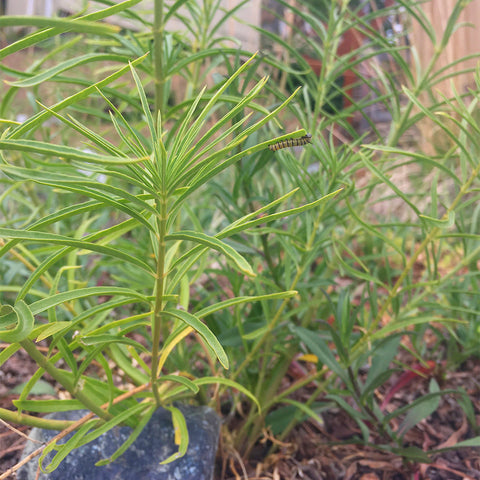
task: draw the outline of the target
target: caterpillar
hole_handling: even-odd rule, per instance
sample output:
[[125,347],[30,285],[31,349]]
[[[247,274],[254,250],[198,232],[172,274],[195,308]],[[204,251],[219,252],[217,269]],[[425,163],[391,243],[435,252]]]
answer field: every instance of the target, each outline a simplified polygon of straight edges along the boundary
[[308,133],[304,136],[299,138],[293,139],[286,139],[270,145],[267,147],[272,151],[276,151],[285,148],[289,147],[302,146],[311,143],[312,135]]

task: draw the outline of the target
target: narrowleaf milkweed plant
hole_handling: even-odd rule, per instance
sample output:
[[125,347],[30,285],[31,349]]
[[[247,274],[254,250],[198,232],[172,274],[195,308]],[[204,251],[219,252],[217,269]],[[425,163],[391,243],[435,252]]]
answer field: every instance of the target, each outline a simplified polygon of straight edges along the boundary
[[[71,450],[91,441],[120,423],[134,427],[128,441],[111,457],[100,464],[115,460],[134,441],[158,406],[169,409],[180,434],[178,452],[163,461],[168,462],[185,454],[188,442],[188,434],[182,412],[172,404],[175,400],[201,394],[205,385],[218,384],[232,386],[255,402],[255,397],[241,385],[220,375],[196,377],[195,372],[180,372],[165,368],[169,355],[189,334],[194,334],[206,353],[227,369],[230,363],[222,345],[202,319],[219,310],[261,300],[274,302],[294,296],[296,291],[274,291],[255,296],[230,298],[194,311],[189,310],[188,290],[193,266],[214,250],[241,276],[256,276],[247,260],[227,242],[228,237],[274,219],[317,207],[325,198],[285,212],[275,211],[292,192],[229,224],[213,235],[199,228],[183,230],[181,215],[187,203],[192,202],[207,182],[246,155],[268,148],[272,141],[259,143],[243,151],[237,151],[248,136],[258,131],[292,100],[293,95],[271,112],[264,110],[261,118],[247,126],[248,114],[239,121],[231,121],[259,95],[268,79],[262,78],[220,118],[215,117],[222,95],[231,83],[249,68],[252,58],[247,61],[231,76],[222,82],[215,93],[206,97],[201,91],[171,131],[163,130],[161,116],[151,115],[148,99],[134,65],[141,63],[141,58],[121,70],[133,76],[148,133],[146,137],[131,126],[113,104],[111,119],[123,146],[117,146],[72,117],[62,115],[61,110],[67,104],[61,102],[5,132],[0,142],[1,157],[0,172],[11,184],[11,192],[33,183],[49,189],[74,194],[75,201],[41,217],[29,219],[21,228],[0,228],[0,259],[14,258],[31,270],[24,284],[9,289],[16,295],[14,301],[0,306],[0,340],[7,345],[0,354],[0,366],[22,347],[38,365],[38,369],[27,383],[15,404],[17,412],[0,409],[0,418],[6,421],[54,429],[77,429],[75,435],[63,445],[50,444],[43,451],[58,450],[45,471],[52,471]],[[145,279],[145,290],[123,286],[88,286],[79,267],[87,265],[86,258],[95,263],[107,258],[120,268]],[[54,117],[88,139],[92,151],[26,138],[40,118]],[[30,400],[29,394],[45,372],[70,395],[66,400]],[[37,418],[30,413],[86,408],[92,413],[76,424]],[[149,245],[142,258],[134,254],[139,232],[148,232]],[[92,227],[98,217],[119,219],[97,230]],[[112,370],[121,372],[126,381],[119,386]],[[67,223],[78,226],[66,234],[61,226]],[[47,340],[48,349],[39,348],[37,341]],[[294,135],[306,139],[306,131],[298,130]]]

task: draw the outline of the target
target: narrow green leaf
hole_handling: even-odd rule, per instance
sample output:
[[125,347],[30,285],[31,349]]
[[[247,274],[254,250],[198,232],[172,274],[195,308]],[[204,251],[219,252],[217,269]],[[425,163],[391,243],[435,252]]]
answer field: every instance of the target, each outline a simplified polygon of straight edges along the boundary
[[[9,55],[15,52],[36,44],[41,41],[59,34],[66,30],[62,27],[53,27],[28,35],[0,50],[0,60]],[[78,22],[94,22],[123,11],[134,5],[139,3],[143,0],[127,0],[125,1],[102,10],[95,11],[81,17],[69,21]],[[93,25],[97,26],[97,22]]]
[[[480,436],[478,436],[473,438],[458,442],[453,446],[448,449],[453,449],[471,447],[480,447]],[[447,450],[445,449],[441,449],[440,451]]]
[[401,456],[403,458],[407,459],[412,462],[419,463],[423,463],[428,464],[432,462],[432,461],[428,454],[419,448],[420,447],[413,446],[402,448],[392,448],[391,451],[397,455]]
[[242,338],[245,340],[250,341],[255,339],[265,334],[269,329],[268,325],[265,325],[265,326],[254,330],[248,333],[244,334],[242,334]]
[[165,408],[171,412],[172,416],[172,422],[174,430],[175,442],[178,446],[178,451],[170,456],[166,459],[159,463],[166,464],[170,463],[175,460],[184,456],[187,451],[188,446],[189,442],[189,436],[185,418],[182,412],[177,408],[173,406],[166,406]]
[[457,318],[449,318],[436,315],[420,315],[417,313],[407,318],[400,318],[387,324],[383,327],[371,334],[370,339],[372,341],[380,338],[384,338],[392,333],[398,331],[405,331],[408,327],[412,327],[413,325],[417,325],[436,322],[443,323],[465,323]]
[[41,330],[41,333],[37,335],[36,342],[41,341],[61,331],[70,327],[73,323],[66,321],[60,321],[54,323],[45,325],[45,328]]
[[[130,68],[128,64],[104,79],[94,84],[91,84],[84,89],[70,96],[50,107],[50,109],[57,112],[80,101],[81,100],[89,97],[92,93],[96,93],[98,88],[100,89],[124,75]],[[35,115],[18,127],[13,130],[8,136],[8,139],[20,138],[26,135],[26,132],[41,124],[52,116],[49,111],[43,111]],[[131,62],[131,65],[135,65],[142,62],[148,55],[148,52],[145,55]]]
[[117,425],[121,424],[128,419],[138,414],[152,405],[145,403],[138,403],[134,402],[136,403],[130,407],[122,412],[118,413],[110,420],[104,423],[96,429],[85,436],[82,440],[79,446],[84,445],[94,440]]
[[292,326],[291,329],[308,348],[310,352],[317,356],[320,362],[338,375],[343,380],[348,384],[350,383],[348,377],[346,369],[338,363],[334,355],[326,343],[317,333],[302,327]]
[[455,211],[448,211],[448,218],[444,219],[439,219],[435,218],[425,215],[418,215],[428,226],[435,227],[443,229],[447,229],[453,226],[455,222]]
[[21,348],[21,344],[15,343],[10,345],[3,349],[0,353],[0,367],[4,363],[15,353]]
[[92,431],[90,431],[95,423],[90,422],[84,425],[75,433],[73,437],[63,444],[55,447],[59,450],[45,469],[46,472],[51,472],[56,469],[66,456],[73,450],[94,440],[114,427],[119,424],[144,410],[149,405],[140,403],[135,405],[120,413],[110,420],[100,425]]
[[402,336],[402,334],[392,334],[392,335],[379,342],[373,347],[371,355],[371,366],[368,372],[367,378],[362,390],[362,396],[368,395],[374,388],[380,384],[379,382],[387,379],[382,375],[386,373],[390,376],[390,365],[398,350]]
[[131,159],[126,157],[106,156],[77,149],[72,147],[31,140],[20,139],[16,140],[10,140],[0,140],[0,150],[4,150],[25,151],[50,156],[96,164],[110,164],[117,165],[134,163],[144,161],[149,157],[135,158]]
[[370,431],[365,422],[367,420],[366,416],[357,410],[348,403],[342,396],[335,394],[328,394],[325,399],[332,400],[352,418],[357,424],[362,434],[363,440],[367,443],[370,435]]
[[256,226],[266,224],[277,219],[300,214],[315,208],[321,204],[331,199],[341,192],[344,188],[340,188],[312,202],[290,209],[263,216],[259,218],[253,218],[258,216],[257,211],[253,216],[249,215],[232,223],[229,227],[225,228],[218,236],[223,238]]
[[198,318],[202,318],[212,314],[218,311],[237,305],[254,302],[266,300],[276,300],[281,299],[290,298],[298,294],[298,292],[294,290],[282,292],[277,293],[254,296],[245,296],[237,297],[225,300],[204,308],[194,313]]
[[[398,428],[398,434],[402,436],[410,429],[415,426],[434,412],[436,411],[440,403],[440,399],[438,395],[429,395],[415,401],[409,409],[407,415]],[[435,394],[440,393],[438,384],[433,378],[430,383],[429,394]]]
[[55,28],[59,33],[64,32],[79,32],[99,35],[102,34],[112,34],[120,31],[120,26],[112,25],[106,23],[90,22],[83,20],[74,20],[66,18],[54,17],[45,17],[21,15],[19,16],[0,16],[0,27],[25,26],[32,26],[42,28]]
[[143,345],[136,341],[130,338],[124,336],[104,334],[99,335],[92,335],[78,336],[78,341],[82,344],[90,346],[101,346],[102,348],[111,343],[118,345],[119,344],[124,344],[132,346],[138,350],[148,353],[148,351]]
[[165,375],[161,376],[158,380],[161,382],[170,382],[179,383],[185,386],[195,394],[199,392],[199,387],[191,380],[181,375],[175,375],[171,374],[173,375]]
[[149,129],[150,135],[153,143],[156,144],[157,137],[153,119],[152,115],[150,111],[150,106],[141,82],[141,81],[132,65],[130,67],[131,73],[134,79],[140,98],[142,106],[143,113],[147,122]]
[[[72,451],[77,447],[83,436],[85,436],[93,427],[97,422],[95,419],[84,424],[77,430],[72,438],[65,444],[60,446],[53,442],[46,445],[39,459],[40,470],[45,473],[49,473],[56,469],[63,459]],[[49,464],[45,468],[43,463],[47,455],[51,452],[60,449]]]
[[52,307],[59,305],[63,303],[93,296],[121,296],[134,298],[145,303],[150,304],[148,298],[135,290],[122,287],[107,286],[105,287],[90,287],[82,288],[53,295],[49,297],[32,303],[30,307],[34,315],[41,313]]
[[185,311],[181,310],[168,309],[162,312],[175,318],[177,318],[185,323],[199,333],[213,350],[219,361],[225,369],[229,369],[229,363],[228,358],[222,346],[218,340],[208,327],[196,316]]
[[360,156],[363,162],[368,169],[390,188],[400,198],[418,215],[420,215],[420,212],[416,206],[408,197],[408,195],[404,194],[370,159],[365,154],[360,151]]
[[255,274],[247,261],[237,252],[230,246],[217,238],[209,236],[201,232],[189,231],[180,231],[167,235],[166,240],[180,240],[191,241],[197,244],[201,244],[218,251],[222,253],[236,265],[241,272],[254,278]]
[[94,53],[90,53],[88,54],[74,57],[59,63],[53,67],[35,75],[33,75],[26,79],[12,82],[5,82],[12,86],[21,88],[24,87],[31,87],[42,83],[50,79],[56,75],[63,72],[81,65],[88,63],[103,61],[111,61],[124,63],[128,63],[129,57],[114,54]]
[[[57,392],[53,386],[49,383],[39,378],[37,378],[32,387],[28,386],[28,393],[35,396],[43,395],[56,396]],[[17,385],[12,389],[8,393],[21,395],[23,393],[24,389],[30,382],[32,378],[27,382],[23,382]],[[29,410],[28,408],[24,407],[16,407],[25,410]],[[33,409],[29,411],[34,411]]]
[[[13,403],[18,409],[34,412],[45,413],[76,410],[84,409],[83,404],[77,400],[71,399],[64,400],[57,399],[53,400],[14,400]],[[31,392],[34,393],[33,389]]]
[[9,306],[2,306],[0,313],[0,326],[5,327],[15,325],[13,328],[1,329],[0,332],[0,340],[10,343],[14,343],[19,342],[27,338],[33,329],[34,325],[34,317],[28,305],[23,300],[19,300],[13,307]]
[[285,403],[292,405],[299,409],[307,415],[318,422],[319,424],[323,426],[324,422],[322,418],[313,410],[308,406],[305,403],[290,399],[283,399],[282,402]]
[[36,243],[43,243],[60,245],[73,247],[86,250],[93,251],[114,257],[132,264],[136,265],[149,273],[153,272],[150,266],[141,260],[126,253],[118,249],[89,242],[74,239],[60,235],[45,233],[35,232],[24,230],[16,230],[4,228],[0,228],[0,237],[24,240]]
[[[214,384],[218,384],[233,388],[239,391],[252,400],[257,406],[259,411],[261,411],[261,406],[257,398],[247,389],[239,383],[229,379],[221,377],[202,377],[192,381],[198,386]],[[174,399],[178,395],[182,393],[186,390],[186,386],[180,386],[172,389],[166,394],[165,400]]]
[[117,450],[110,458],[101,460],[96,463],[95,462],[95,466],[101,466],[106,465],[114,461],[124,453],[137,438],[140,434],[145,426],[149,421],[156,408],[154,404],[153,406],[142,415],[138,423],[135,427],[133,431],[128,438]]

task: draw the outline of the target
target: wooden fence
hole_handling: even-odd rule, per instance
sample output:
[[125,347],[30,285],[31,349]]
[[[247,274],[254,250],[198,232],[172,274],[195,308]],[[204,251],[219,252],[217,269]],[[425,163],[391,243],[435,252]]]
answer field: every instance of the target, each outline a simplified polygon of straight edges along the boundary
[[[454,73],[469,68],[477,67],[480,61],[480,0],[473,0],[462,12],[458,21],[466,24],[455,31],[446,48],[440,57],[435,70],[438,71],[458,59],[470,55],[474,55],[474,57],[459,63],[447,71]],[[423,4],[422,8],[427,17],[433,25],[437,38],[440,40],[447,26],[447,22],[458,0],[433,0],[427,3]],[[420,27],[418,22],[413,21],[413,28],[412,43],[417,49],[422,67],[426,68],[434,53],[434,47],[427,35]],[[452,94],[452,82],[458,92],[463,94],[473,83],[474,73],[466,73],[444,80],[438,84],[437,89],[448,96]]]
[[[445,49],[437,61],[434,72],[439,72],[448,65],[464,57],[470,57],[450,67],[440,74],[443,79],[434,86],[433,93],[437,100],[441,100],[441,95],[451,98],[456,91],[459,95],[466,94],[475,82],[475,68],[480,68],[480,0],[473,0],[462,12],[456,23],[464,24],[456,29]],[[422,5],[423,10],[433,27],[439,43],[447,27],[447,22],[458,0],[433,0]],[[442,153],[447,151],[452,145],[441,129],[426,118],[420,125],[421,140],[420,145],[426,153]],[[420,27],[419,22],[413,21],[412,44],[418,53],[422,70],[427,68],[434,54],[435,45],[431,41],[428,36]],[[458,73],[466,69],[473,69],[469,72]],[[428,102],[429,98],[423,97],[422,102]],[[455,130],[455,126],[452,121],[450,127]]]

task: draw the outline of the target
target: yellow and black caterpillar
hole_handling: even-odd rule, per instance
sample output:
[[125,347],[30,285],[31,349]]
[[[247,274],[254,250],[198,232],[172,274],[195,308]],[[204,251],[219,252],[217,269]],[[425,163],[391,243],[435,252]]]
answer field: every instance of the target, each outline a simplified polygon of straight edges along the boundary
[[312,135],[307,133],[305,136],[299,138],[293,139],[286,139],[270,145],[267,147],[272,151],[276,151],[285,148],[289,147],[302,146],[311,143]]

